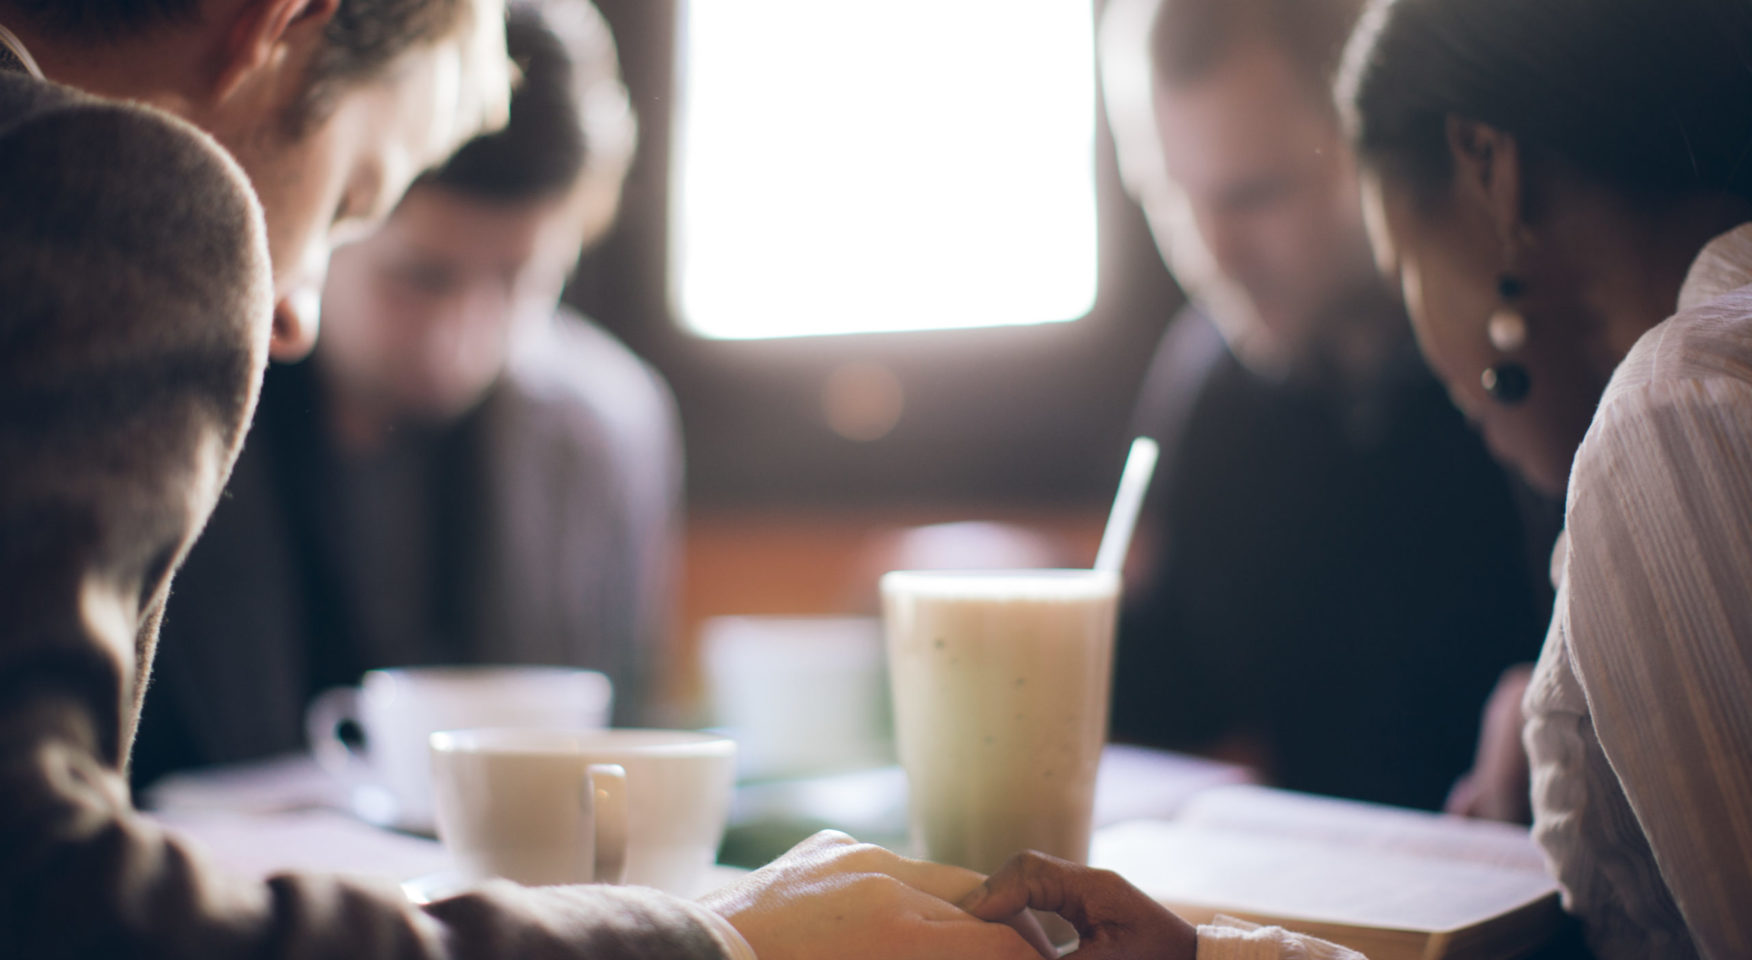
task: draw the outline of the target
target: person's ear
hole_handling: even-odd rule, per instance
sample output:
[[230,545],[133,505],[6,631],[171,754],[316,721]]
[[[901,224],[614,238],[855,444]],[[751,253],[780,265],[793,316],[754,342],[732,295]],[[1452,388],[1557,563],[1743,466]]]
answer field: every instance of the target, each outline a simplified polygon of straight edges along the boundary
[[1518,143],[1513,135],[1483,123],[1450,116],[1446,125],[1448,144],[1454,169],[1455,198],[1464,204],[1482,210],[1490,220],[1498,237],[1508,249],[1516,248],[1525,238],[1525,183]]
[[306,58],[294,55],[321,42],[324,30],[337,11],[342,0],[244,0],[235,9],[215,56],[213,98],[217,101],[224,100],[253,78],[287,64],[302,71]]

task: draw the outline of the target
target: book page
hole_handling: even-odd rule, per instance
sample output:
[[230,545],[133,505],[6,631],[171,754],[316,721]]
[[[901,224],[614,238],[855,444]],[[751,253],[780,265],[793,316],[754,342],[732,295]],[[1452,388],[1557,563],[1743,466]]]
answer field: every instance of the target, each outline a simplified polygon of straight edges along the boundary
[[1177,822],[1258,835],[1312,840],[1403,855],[1494,866],[1545,875],[1545,859],[1526,828],[1508,824],[1464,818],[1249,785],[1221,786],[1202,792],[1184,805]]
[[1239,831],[1200,823],[1140,821],[1104,829],[1096,834],[1091,864],[1118,872],[1159,902],[1179,906],[1199,906],[1243,916],[1434,933],[1461,930],[1556,896],[1556,884],[1542,873],[1463,860],[1451,861],[1391,852],[1380,848]]
[[146,816],[201,846],[208,857],[226,872],[239,877],[264,878],[283,872],[333,873],[392,884],[449,869],[450,859],[438,841],[383,830],[365,824],[350,815],[320,809],[277,813],[234,812],[188,808]]
[[1097,828],[1132,820],[1174,818],[1197,796],[1216,788],[1253,782],[1253,773],[1244,767],[1187,755],[1117,744],[1108,744],[1102,754],[1095,796],[1094,821]]

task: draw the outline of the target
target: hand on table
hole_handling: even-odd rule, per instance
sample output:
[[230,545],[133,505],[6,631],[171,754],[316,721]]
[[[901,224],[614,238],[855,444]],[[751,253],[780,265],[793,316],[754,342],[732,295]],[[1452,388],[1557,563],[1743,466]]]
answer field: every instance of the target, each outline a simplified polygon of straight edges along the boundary
[[701,903],[727,919],[740,932],[761,960],[978,960],[1033,960],[1055,956],[1039,926],[1019,905],[1005,914],[986,909],[977,920],[954,904],[981,885],[981,875],[968,870],[906,859],[879,847],[857,843],[843,834],[827,831],[810,838],[773,863],[734,884],[701,898]]
[[1531,821],[1530,775],[1528,758],[1522,740],[1524,721],[1522,702],[1531,677],[1532,666],[1523,663],[1504,672],[1484,709],[1474,765],[1454,786],[1444,806],[1446,813],[1525,824]]
[[1070,957],[1076,960],[1194,960],[1197,952],[1197,931],[1192,925],[1164,908],[1115,873],[1082,867],[1042,854],[1030,852],[1016,856],[978,888],[958,902],[973,916],[990,919],[1015,915],[1020,909],[1029,908],[1057,913],[1077,929],[1081,945]]

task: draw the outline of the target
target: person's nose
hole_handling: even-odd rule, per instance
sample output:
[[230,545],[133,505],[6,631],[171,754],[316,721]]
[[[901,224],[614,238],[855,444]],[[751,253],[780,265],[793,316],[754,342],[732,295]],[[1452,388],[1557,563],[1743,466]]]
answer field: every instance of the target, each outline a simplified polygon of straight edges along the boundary
[[290,363],[304,358],[314,347],[320,322],[320,296],[312,298],[307,290],[294,290],[275,303],[269,355],[276,361]]
[[498,283],[482,278],[477,278],[465,284],[450,297],[443,312],[443,326],[449,330],[451,338],[459,345],[471,342],[481,331],[497,328],[511,307],[511,300],[507,291]]
[[330,254],[329,243],[319,242],[311,245],[275,303],[272,333],[270,341],[270,355],[274,360],[285,363],[296,362],[309,354],[317,341],[320,329],[322,295]]
[[464,300],[463,308],[466,312],[465,319],[471,327],[497,326],[510,309],[513,301],[512,291],[502,283],[495,280],[483,280],[470,286],[468,293]]

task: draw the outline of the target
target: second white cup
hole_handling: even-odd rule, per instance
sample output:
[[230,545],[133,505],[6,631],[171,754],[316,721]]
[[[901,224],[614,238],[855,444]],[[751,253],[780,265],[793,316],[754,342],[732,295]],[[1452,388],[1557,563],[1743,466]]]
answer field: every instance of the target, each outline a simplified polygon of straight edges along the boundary
[[[428,739],[431,733],[448,729],[519,726],[583,729],[604,727],[609,719],[613,688],[602,673],[565,667],[527,666],[451,666],[374,670],[365,674],[360,687],[334,688],[318,696],[310,705],[306,720],[312,751],[319,764],[353,788],[353,807],[359,815],[372,822],[425,832],[433,830]],[[363,752],[357,752],[339,737],[339,728],[348,721],[358,725],[366,737]]]

